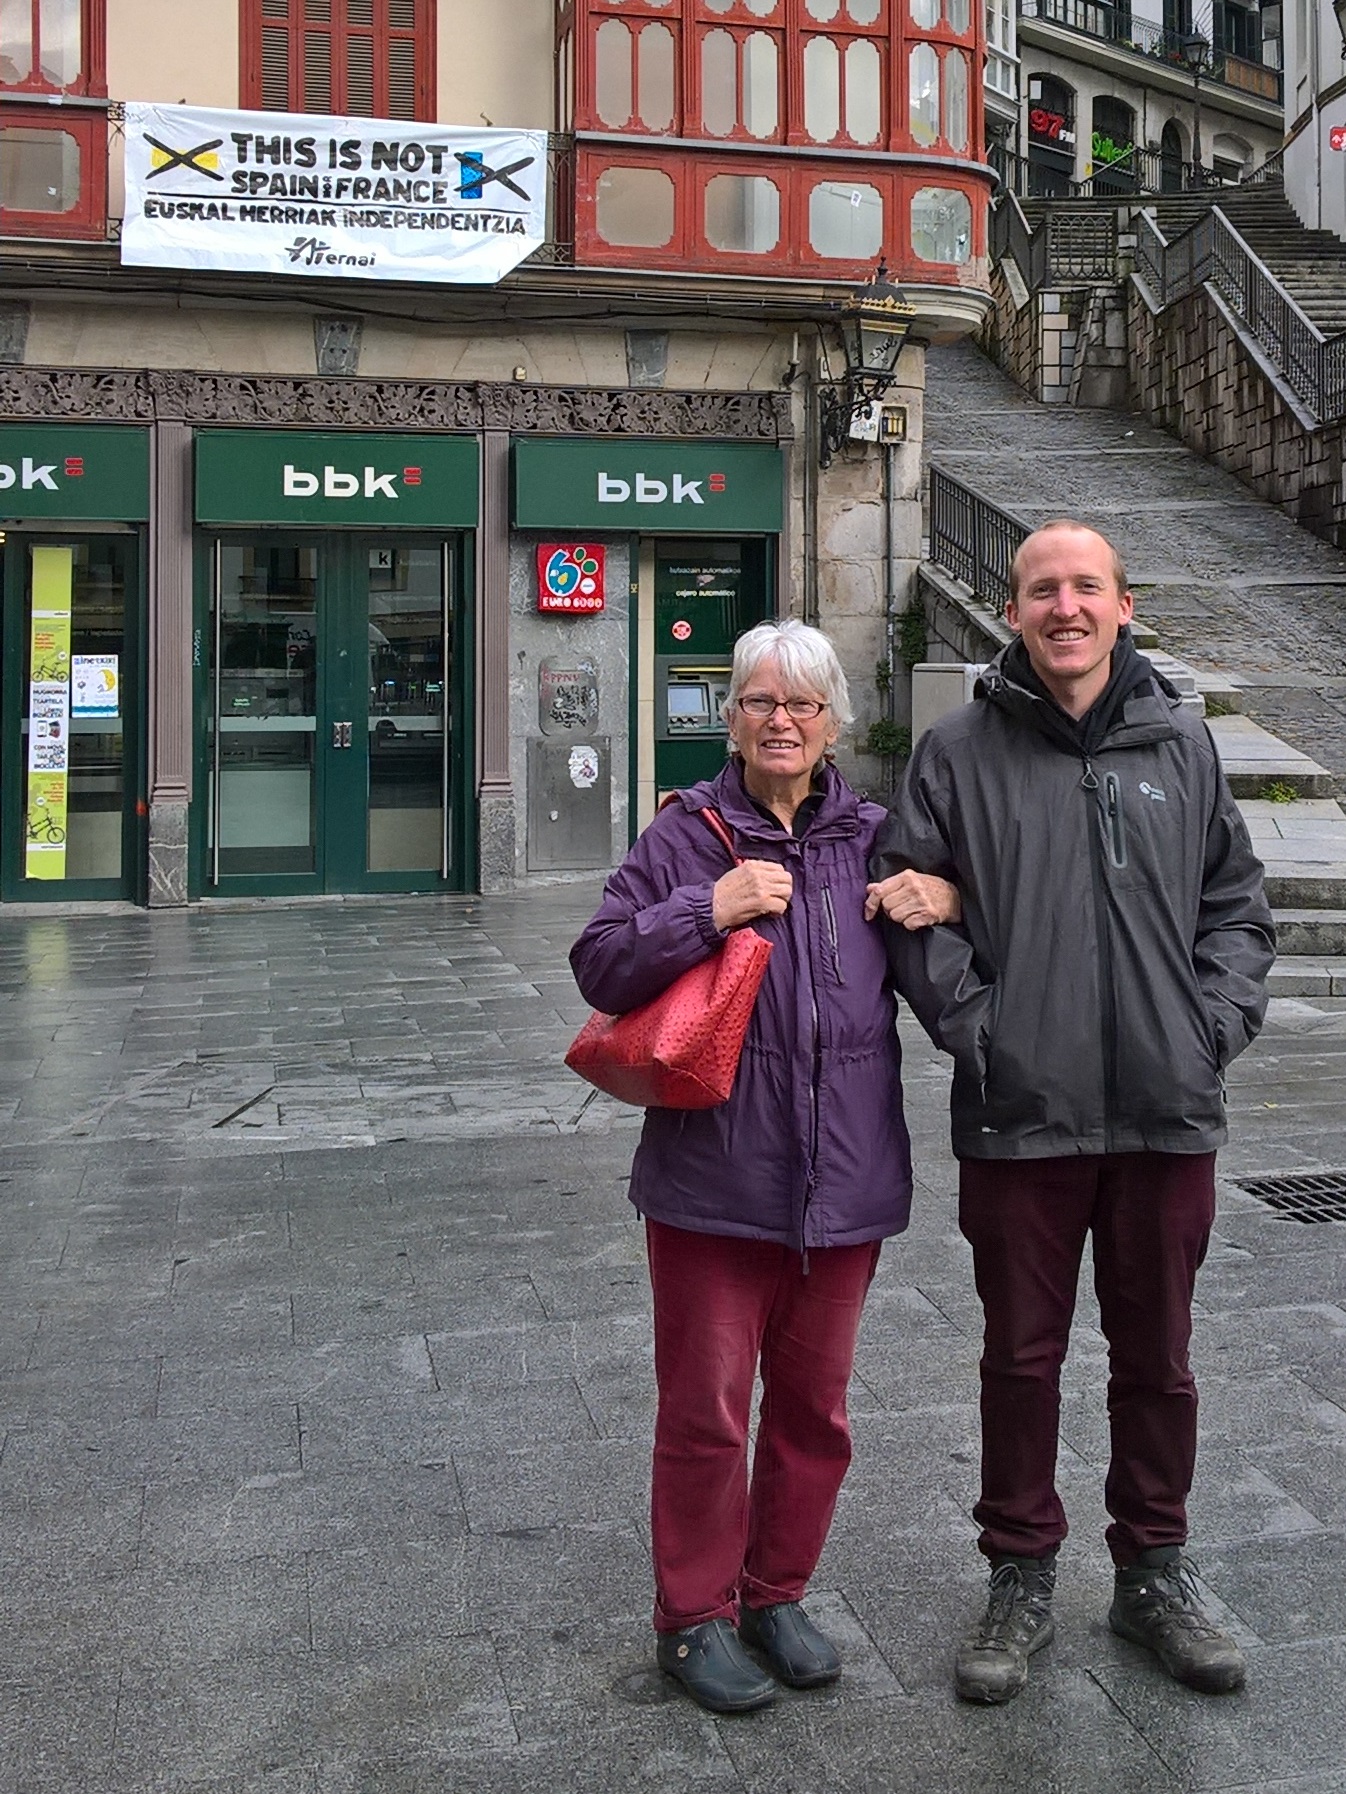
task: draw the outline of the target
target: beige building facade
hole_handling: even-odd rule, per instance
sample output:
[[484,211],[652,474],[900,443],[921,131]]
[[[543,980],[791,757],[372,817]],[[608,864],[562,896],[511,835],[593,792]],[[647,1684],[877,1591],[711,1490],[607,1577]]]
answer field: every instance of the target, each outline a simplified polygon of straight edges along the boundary
[[[861,785],[880,790],[889,761],[858,750],[874,724],[904,722],[898,635],[919,558],[924,345],[976,329],[988,306],[979,84],[985,23],[961,0],[518,0],[489,14],[455,0],[285,0],[72,0],[43,10],[47,41],[0,45],[0,125],[15,146],[0,194],[0,459],[4,673],[0,773],[0,901],[128,899],[166,906],[233,895],[501,889],[613,865],[666,790],[712,771],[725,750],[717,708],[734,634],[763,615],[797,613],[827,628],[847,664],[859,723],[842,761]],[[296,129],[375,98],[402,124],[547,132],[547,240],[496,284],[398,280],[125,264],[119,253],[128,102],[217,108],[226,147],[232,114],[266,109]],[[883,257],[906,299],[907,338],[882,401],[888,442],[851,440],[842,309]]]

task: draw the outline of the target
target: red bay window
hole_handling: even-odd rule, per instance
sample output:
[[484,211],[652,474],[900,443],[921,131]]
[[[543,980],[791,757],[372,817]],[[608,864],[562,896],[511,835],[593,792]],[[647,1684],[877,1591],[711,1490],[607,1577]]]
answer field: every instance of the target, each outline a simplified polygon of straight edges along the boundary
[[0,0],[0,236],[101,238],[106,232],[107,110],[96,102],[105,96],[105,0]]
[[241,39],[241,92],[244,105],[255,109],[397,119],[432,119],[434,115],[433,0],[243,0]]
[[558,119],[576,135],[576,258],[586,262],[852,279],[884,253],[908,278],[959,281],[962,265],[983,255],[988,173],[980,168],[983,23],[976,0],[563,0],[558,9]]

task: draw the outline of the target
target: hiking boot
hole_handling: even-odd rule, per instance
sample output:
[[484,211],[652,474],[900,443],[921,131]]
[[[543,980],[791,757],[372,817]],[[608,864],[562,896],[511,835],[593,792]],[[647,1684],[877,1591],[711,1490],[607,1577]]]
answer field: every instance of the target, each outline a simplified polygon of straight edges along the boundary
[[1029,1656],[1048,1645],[1054,1636],[1051,1602],[1055,1584],[1056,1552],[1042,1558],[1005,1557],[993,1559],[987,1610],[978,1627],[965,1638],[958,1651],[955,1668],[956,1693],[965,1700],[996,1705],[1014,1698],[1026,1684]]
[[783,1603],[760,1608],[743,1607],[740,1618],[739,1633],[744,1642],[763,1653],[773,1676],[789,1686],[801,1689],[817,1687],[834,1681],[841,1675],[841,1658],[836,1648],[809,1618],[799,1603]]
[[730,1620],[721,1617],[677,1632],[658,1634],[656,1658],[661,1670],[678,1680],[696,1703],[710,1711],[729,1714],[753,1711],[774,1701],[778,1691],[776,1683],[748,1656]]
[[1206,1693],[1227,1693],[1242,1687],[1247,1668],[1239,1646],[1207,1617],[1197,1598],[1193,1565],[1176,1546],[1145,1551],[1134,1565],[1116,1569],[1114,1599],[1108,1617],[1111,1631],[1154,1652],[1170,1675],[1187,1685]]

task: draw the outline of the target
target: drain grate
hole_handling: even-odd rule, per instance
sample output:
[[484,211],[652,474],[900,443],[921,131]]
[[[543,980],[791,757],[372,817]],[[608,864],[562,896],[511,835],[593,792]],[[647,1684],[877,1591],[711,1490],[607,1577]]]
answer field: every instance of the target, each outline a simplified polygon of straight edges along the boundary
[[1305,1223],[1346,1221],[1346,1170],[1235,1179],[1238,1186],[1284,1216]]

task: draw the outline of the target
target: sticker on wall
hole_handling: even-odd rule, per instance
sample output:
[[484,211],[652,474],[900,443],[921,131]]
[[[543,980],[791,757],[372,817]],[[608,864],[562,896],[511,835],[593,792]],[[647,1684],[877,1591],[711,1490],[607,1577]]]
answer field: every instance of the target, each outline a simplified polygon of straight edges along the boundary
[[548,656],[539,665],[539,723],[544,735],[594,731],[598,723],[599,694],[597,664],[589,660],[564,661]]
[[671,625],[671,633],[674,639],[680,643],[689,640],[692,634],[692,625],[684,619],[678,619]]
[[1335,126],[1330,128],[1329,135],[1329,146],[1332,151],[1341,151],[1346,148],[1346,126]]
[[538,583],[538,608],[540,612],[559,614],[591,614],[605,609],[605,547],[599,544],[538,544],[537,555]]
[[32,580],[31,661],[28,709],[29,725],[28,744],[25,875],[30,878],[62,881],[66,875],[66,852],[71,656],[71,612],[74,550],[69,547],[35,546],[31,552]]
[[70,713],[72,717],[95,717],[116,718],[119,714],[119,657],[115,655],[73,655],[71,665]]
[[600,772],[598,751],[593,746],[576,746],[570,750],[568,761],[569,775],[574,786],[580,790],[589,790],[597,784]]

